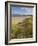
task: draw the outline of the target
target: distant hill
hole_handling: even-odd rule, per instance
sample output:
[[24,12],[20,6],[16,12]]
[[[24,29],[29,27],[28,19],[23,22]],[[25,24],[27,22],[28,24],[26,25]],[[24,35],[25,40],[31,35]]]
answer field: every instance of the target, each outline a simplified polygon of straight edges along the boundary
[[15,17],[20,16],[20,17],[23,16],[33,16],[31,15],[24,15],[16,14],[11,15]]

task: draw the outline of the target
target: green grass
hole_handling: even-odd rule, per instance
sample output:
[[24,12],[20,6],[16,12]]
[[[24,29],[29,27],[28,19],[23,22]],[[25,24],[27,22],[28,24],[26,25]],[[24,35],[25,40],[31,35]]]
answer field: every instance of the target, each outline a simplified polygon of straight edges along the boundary
[[24,19],[23,22],[19,22],[12,27],[11,30],[11,39],[16,39],[20,38],[18,39],[25,38],[32,38],[32,15],[31,17]]

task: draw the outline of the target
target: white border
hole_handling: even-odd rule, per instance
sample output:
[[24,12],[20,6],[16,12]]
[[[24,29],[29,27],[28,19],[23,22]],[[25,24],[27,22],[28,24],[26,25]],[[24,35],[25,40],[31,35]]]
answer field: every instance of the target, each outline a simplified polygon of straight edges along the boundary
[[[9,3],[8,4],[8,26],[9,24],[8,29],[8,43],[14,43],[23,42],[27,42],[36,41],[36,5],[30,4],[30,6],[34,6],[33,11],[33,38],[29,38],[25,39],[27,38],[23,39],[11,39],[10,41],[10,4],[14,4],[13,3]],[[18,4],[21,5],[23,4]],[[15,2],[14,5],[15,4],[16,4]],[[23,5],[25,5],[24,3]],[[27,4],[26,3],[26,5],[27,5]],[[29,5],[28,4],[28,6],[29,6]]]

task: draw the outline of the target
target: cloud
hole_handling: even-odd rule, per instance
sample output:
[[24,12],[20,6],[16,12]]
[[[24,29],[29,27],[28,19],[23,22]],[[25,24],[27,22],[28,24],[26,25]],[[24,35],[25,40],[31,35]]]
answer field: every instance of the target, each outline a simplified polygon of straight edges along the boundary
[[23,10],[24,8],[25,7],[20,8]]

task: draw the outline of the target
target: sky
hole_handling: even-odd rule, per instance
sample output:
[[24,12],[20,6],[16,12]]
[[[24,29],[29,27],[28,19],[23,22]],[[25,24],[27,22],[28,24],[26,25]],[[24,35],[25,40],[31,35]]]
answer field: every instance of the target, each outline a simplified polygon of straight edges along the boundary
[[27,7],[23,7],[15,6],[11,6],[11,14],[14,15],[12,14],[16,15],[14,14],[26,15],[32,15],[32,10],[34,9]]

